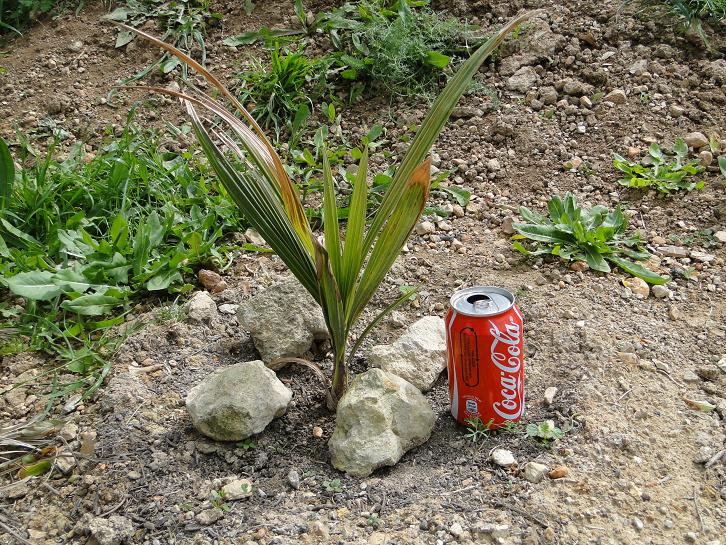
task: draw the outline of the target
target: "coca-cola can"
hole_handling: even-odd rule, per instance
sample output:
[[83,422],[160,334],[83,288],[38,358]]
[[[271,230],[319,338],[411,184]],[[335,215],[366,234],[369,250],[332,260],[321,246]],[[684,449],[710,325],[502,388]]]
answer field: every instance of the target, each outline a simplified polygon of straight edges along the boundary
[[488,286],[475,286],[454,293],[450,301],[450,308],[446,317],[449,390],[452,416],[459,422],[466,425],[476,422],[495,429],[520,420],[524,411],[524,368],[523,317],[515,302],[515,296],[504,289]]

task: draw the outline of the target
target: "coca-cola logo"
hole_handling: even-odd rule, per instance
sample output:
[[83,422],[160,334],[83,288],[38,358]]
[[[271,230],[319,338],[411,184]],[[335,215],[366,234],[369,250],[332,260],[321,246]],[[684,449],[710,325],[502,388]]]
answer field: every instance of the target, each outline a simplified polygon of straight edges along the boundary
[[522,385],[519,378],[522,365],[521,342],[521,325],[510,316],[510,322],[504,325],[505,331],[501,331],[495,322],[489,321],[489,332],[494,338],[490,348],[491,362],[500,370],[501,400],[494,402],[493,409],[499,416],[507,420],[516,420],[521,416],[524,406],[522,400]]

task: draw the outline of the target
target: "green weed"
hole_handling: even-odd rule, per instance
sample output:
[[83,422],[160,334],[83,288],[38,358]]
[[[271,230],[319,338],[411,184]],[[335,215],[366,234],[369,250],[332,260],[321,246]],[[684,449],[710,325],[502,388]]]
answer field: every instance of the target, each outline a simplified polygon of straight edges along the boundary
[[56,0],[0,0],[0,35],[9,32],[21,34],[21,30],[39,17],[50,12],[59,2]]
[[[649,270],[636,262],[648,259],[651,255],[641,249],[642,241],[637,234],[626,236],[628,221],[618,206],[613,212],[600,205],[587,209],[579,207],[574,195],[568,192],[564,199],[557,196],[552,197],[548,203],[549,217],[520,206],[520,214],[527,223],[514,223],[513,227],[517,234],[512,237],[514,248],[526,255],[531,256],[552,254],[568,261],[585,261],[591,269],[607,273],[611,270],[609,262],[619,267],[628,273],[638,277],[652,284],[662,284],[670,280]],[[525,239],[532,241],[534,248],[529,250],[519,242]]]
[[[8,148],[0,139],[0,280],[23,304],[4,307],[0,327],[16,327],[21,343],[14,339],[6,350],[43,350],[66,371],[80,375],[63,393],[80,387],[97,386],[108,371],[108,360],[123,338],[112,335],[111,329],[122,324],[137,298],[192,290],[193,267],[205,265],[222,269],[231,258],[232,245],[224,243],[225,234],[246,226],[224,191],[191,152],[177,153],[160,150],[162,139],[183,134],[182,128],[165,134],[140,132],[130,120],[120,139],[111,140],[91,158],[84,156],[82,144],[74,147],[64,159],[56,158],[54,143],[43,156],[21,138],[19,162],[28,165],[16,172]],[[91,384],[83,377],[94,376]]]
[[709,40],[704,28],[704,23],[708,23],[716,27],[723,27],[726,23],[726,0],[639,0],[639,3],[655,17],[666,14],[676,20],[683,29],[696,32],[706,45],[710,44]]
[[494,434],[505,434],[516,435],[519,431],[519,424],[515,422],[509,422],[500,427],[493,427],[493,419],[485,423],[480,418],[476,417],[476,418],[465,419],[468,429],[466,435],[472,442],[477,442]]
[[543,422],[529,424],[526,428],[526,435],[529,437],[535,438],[541,441],[544,445],[548,445],[550,441],[555,441],[563,437],[564,433],[561,429],[556,426],[552,420],[542,421]]
[[704,181],[694,182],[689,177],[702,173],[704,169],[697,160],[687,161],[688,147],[682,139],[678,139],[674,146],[672,155],[665,154],[655,142],[649,148],[650,166],[631,162],[618,154],[614,154],[613,166],[627,176],[617,181],[622,185],[632,188],[654,188],[660,192],[667,194],[673,191],[700,189],[704,187]]
[[323,485],[326,491],[333,493],[339,493],[343,492],[343,488],[341,480],[336,478],[329,481],[324,482]]

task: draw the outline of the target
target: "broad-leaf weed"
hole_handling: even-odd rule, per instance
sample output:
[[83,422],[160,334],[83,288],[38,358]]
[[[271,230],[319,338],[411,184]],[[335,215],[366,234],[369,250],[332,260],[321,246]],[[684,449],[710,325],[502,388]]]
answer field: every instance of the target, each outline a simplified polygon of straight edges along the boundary
[[[549,217],[520,206],[520,215],[528,223],[516,223],[512,225],[517,234],[513,236],[513,247],[527,256],[534,256],[551,254],[568,261],[584,261],[591,269],[607,273],[611,271],[610,264],[616,265],[626,272],[642,279],[651,284],[662,284],[670,280],[646,268],[637,262],[648,259],[651,254],[641,249],[641,238],[636,234],[626,235],[628,221],[618,206],[613,212],[600,204],[590,208],[581,208],[573,194],[568,192],[564,198],[553,196],[548,203]],[[532,241],[532,249],[526,248],[520,241],[524,239]]]
[[631,162],[618,154],[614,154],[613,166],[627,176],[617,181],[622,185],[632,188],[656,188],[659,192],[667,194],[673,191],[684,190],[689,191],[703,188],[704,182],[687,179],[691,176],[699,174],[704,170],[697,160],[687,161],[688,147],[682,139],[678,139],[673,149],[673,155],[668,155],[654,142],[649,149],[650,166]]

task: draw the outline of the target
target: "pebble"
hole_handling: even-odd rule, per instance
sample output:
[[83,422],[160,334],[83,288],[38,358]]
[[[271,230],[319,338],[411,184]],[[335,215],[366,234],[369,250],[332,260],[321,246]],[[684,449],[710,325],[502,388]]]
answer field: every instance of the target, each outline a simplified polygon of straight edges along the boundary
[[544,393],[544,399],[545,403],[547,406],[551,406],[553,404],[554,398],[558,390],[557,387],[552,386],[547,388],[546,389]]
[[223,517],[223,510],[215,508],[209,508],[211,509],[206,509],[198,513],[195,517],[195,521],[200,525],[207,526],[212,524],[216,522]]
[[678,118],[680,117],[684,114],[685,110],[683,107],[674,104],[669,107],[669,111],[670,115],[674,118]]
[[198,272],[198,279],[200,283],[204,288],[213,293],[218,293],[227,288],[227,284],[218,273],[210,270],[200,269]]
[[644,298],[647,298],[650,292],[650,289],[647,283],[643,280],[637,277],[633,277],[631,278],[627,278],[622,281],[623,285],[631,290],[635,295],[640,295]]
[[669,289],[662,285],[654,285],[651,289],[653,294],[655,298],[662,299],[669,297],[671,293]]
[[705,167],[708,167],[713,161],[713,155],[711,151],[707,150],[704,150],[699,153],[699,160],[701,165]]
[[617,105],[621,104],[625,104],[627,100],[627,97],[624,90],[619,89],[615,89],[608,93],[603,99],[604,102],[609,102]]
[[140,472],[133,470],[132,470],[127,473],[127,478],[134,481],[140,479],[142,475],[141,474]]
[[506,216],[502,222],[502,230],[505,234],[510,235],[515,233],[513,226],[514,218],[511,216]]
[[287,479],[289,484],[294,490],[298,490],[300,487],[301,480],[299,472],[295,469],[291,469],[287,475]]
[[633,521],[633,526],[639,531],[643,530],[644,526],[644,524],[641,519],[637,518],[639,517],[634,517],[632,523]]
[[690,370],[685,370],[682,376],[682,377],[685,382],[692,383],[696,383],[700,382],[700,378],[694,372]]
[[239,307],[239,304],[234,304],[227,303],[219,305],[218,309],[220,313],[230,315],[234,315]]
[[256,230],[252,228],[248,228],[244,234],[245,238],[251,243],[258,246],[265,246],[266,242],[262,236]]
[[436,224],[441,231],[448,232],[453,230],[453,227],[449,222],[445,221],[441,221]]
[[717,241],[722,243],[726,243],[726,231],[717,231],[714,235],[714,237]]
[[436,227],[432,222],[428,221],[424,221],[415,226],[415,230],[418,235],[432,234],[436,231]]
[[233,501],[249,497],[252,495],[253,486],[251,481],[247,479],[237,479],[221,487],[225,500]]
[[569,474],[569,467],[562,465],[560,465],[551,470],[548,474],[549,478],[554,480],[555,479],[559,479],[564,477]]
[[692,132],[687,135],[684,139],[687,145],[696,148],[700,148],[708,145],[708,139],[703,133],[699,132]]
[[507,467],[516,464],[516,460],[513,455],[511,451],[504,449],[500,448],[496,448],[491,454],[491,460],[497,465],[503,467]]
[[529,462],[524,466],[523,473],[523,477],[528,481],[534,483],[539,483],[543,479],[545,475],[548,471],[548,467],[543,464],[535,462]]
[[314,426],[312,430],[312,433],[313,437],[318,438],[322,438],[323,434],[323,429],[318,426]]
[[709,263],[714,260],[716,256],[712,254],[707,253],[698,251],[690,251],[690,257],[695,260],[702,263]]
[[677,258],[679,259],[688,257],[688,250],[682,247],[671,245],[667,245],[659,248],[659,253],[664,256]]
[[460,523],[456,522],[454,522],[450,527],[449,529],[449,533],[456,538],[459,538],[464,532],[464,530]]
[[681,314],[679,309],[675,306],[671,306],[668,311],[669,318],[674,321],[678,320],[680,318]]

